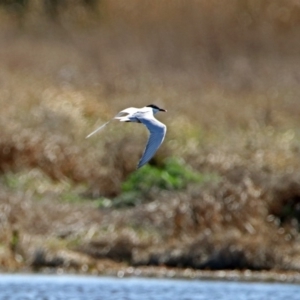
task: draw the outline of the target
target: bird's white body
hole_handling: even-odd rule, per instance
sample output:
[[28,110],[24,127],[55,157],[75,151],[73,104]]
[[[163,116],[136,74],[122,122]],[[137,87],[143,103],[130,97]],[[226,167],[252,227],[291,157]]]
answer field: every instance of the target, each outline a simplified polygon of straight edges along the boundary
[[[138,169],[144,165],[151,159],[162,143],[165,137],[166,131],[166,125],[157,120],[154,116],[157,112],[167,110],[161,109],[154,105],[150,105],[142,108],[137,108],[131,107],[123,110],[118,113],[113,119],[117,119],[121,122],[132,122],[141,123],[149,129],[150,135],[146,147],[137,167]],[[87,138],[91,136],[97,132],[105,127],[110,121],[98,128],[87,136]]]

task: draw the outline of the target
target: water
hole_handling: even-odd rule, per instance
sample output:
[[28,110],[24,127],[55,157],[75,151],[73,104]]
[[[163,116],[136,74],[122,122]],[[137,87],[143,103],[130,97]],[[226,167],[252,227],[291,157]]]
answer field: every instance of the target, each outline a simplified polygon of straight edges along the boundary
[[107,299],[114,300],[148,300],[153,299],[158,300],[162,299],[183,300],[205,299],[206,300],[260,300],[287,300],[300,300],[300,285],[272,283],[249,283],[210,281],[192,280],[181,280],[129,278],[120,279],[116,278],[79,276],[18,275],[0,275],[0,300],[103,300]]

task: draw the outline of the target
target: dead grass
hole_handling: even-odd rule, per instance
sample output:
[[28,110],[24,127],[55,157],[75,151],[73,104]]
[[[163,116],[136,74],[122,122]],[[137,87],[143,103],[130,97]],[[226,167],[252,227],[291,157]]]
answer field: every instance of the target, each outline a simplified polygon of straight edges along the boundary
[[[125,261],[130,264],[152,264],[199,268],[299,269],[299,127],[300,97],[299,82],[299,7],[292,1],[233,1],[229,4],[211,1],[153,1],[149,3],[131,0],[124,6],[121,1],[102,1],[100,17],[87,18],[88,10],[81,15],[79,6],[73,11],[67,7],[60,9],[55,26],[32,8],[16,26],[15,18],[1,10],[3,28],[0,33],[0,71],[1,108],[0,129],[1,212],[0,263],[4,270],[17,269],[24,265],[40,265],[56,262],[63,266],[68,259],[55,259],[61,249],[88,254],[80,265],[87,264],[89,269],[104,269],[96,263],[99,257]],[[180,157],[197,171],[217,173],[223,180],[202,187],[190,185],[184,192],[162,191],[156,195],[156,200],[129,210],[96,210],[94,204],[88,203],[87,198],[114,197],[120,193],[121,184],[134,169],[143,150],[141,138],[146,139],[146,132],[133,124],[111,124],[107,130],[88,140],[84,136],[126,106],[143,106],[153,102],[168,109],[168,114],[157,117],[168,125],[167,137],[156,158],[159,162],[170,156]],[[66,192],[68,197],[85,200],[85,204],[63,202]]]
[[[296,177],[266,177],[257,183],[250,177],[256,174],[246,174],[234,183],[224,180],[220,183],[200,188],[194,185],[184,192],[169,192],[159,193],[156,200],[130,209],[116,210],[107,209],[103,210],[95,209],[94,204],[67,204],[57,200],[61,191],[44,194],[41,200],[33,199],[37,196],[28,192],[6,190],[1,196],[1,229],[2,258],[1,269],[6,270],[17,270],[25,266],[37,269],[48,267],[57,267],[80,271],[84,265],[90,266],[85,271],[106,272],[100,262],[106,263],[107,259],[133,266],[150,265],[202,269],[299,270],[299,236],[296,218],[287,218],[281,215],[287,202],[294,200],[293,205],[297,205],[299,184]],[[281,182],[290,182],[286,185],[280,185]]]

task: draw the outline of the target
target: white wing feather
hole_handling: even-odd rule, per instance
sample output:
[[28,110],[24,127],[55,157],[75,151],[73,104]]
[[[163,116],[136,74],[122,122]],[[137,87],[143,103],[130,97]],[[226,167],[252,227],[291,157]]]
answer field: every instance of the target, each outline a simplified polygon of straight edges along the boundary
[[91,137],[93,135],[104,128],[108,123],[114,119],[117,119],[121,121],[122,122],[126,121],[130,121],[130,119],[128,117],[132,114],[133,114],[138,110],[135,108],[131,107],[126,109],[125,109],[119,112],[115,117],[98,128],[92,132],[88,135],[85,137],[87,138]]
[[150,135],[145,149],[142,158],[141,158],[137,167],[138,168],[142,167],[145,164],[152,158],[162,143],[165,137],[166,131],[166,126],[162,123],[160,122],[156,119],[152,117],[153,118],[138,118],[140,122],[144,124],[150,132]]
[[107,122],[98,128],[88,135],[85,137],[88,138],[93,135],[97,132],[103,129],[111,120]]

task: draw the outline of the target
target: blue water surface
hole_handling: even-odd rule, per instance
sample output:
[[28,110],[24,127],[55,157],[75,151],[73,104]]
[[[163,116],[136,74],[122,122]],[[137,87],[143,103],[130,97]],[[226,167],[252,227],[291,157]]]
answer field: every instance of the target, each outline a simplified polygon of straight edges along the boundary
[[103,300],[107,299],[114,300],[148,300],[152,299],[193,300],[193,299],[220,300],[270,300],[274,299],[279,300],[300,300],[300,285],[293,284],[271,283],[254,283],[190,280],[166,279],[130,278],[99,277],[81,276],[51,275],[0,275],[0,300],[87,300]]

